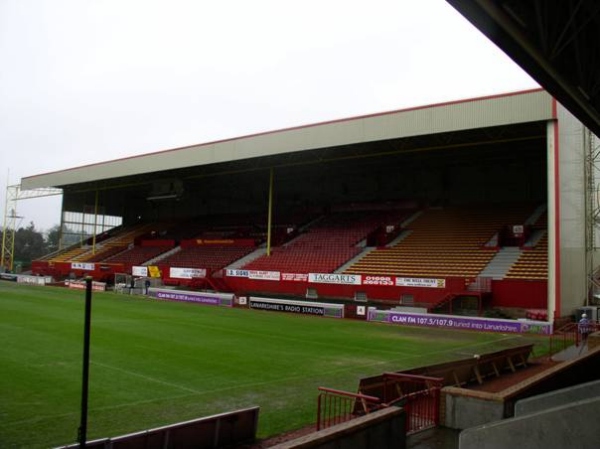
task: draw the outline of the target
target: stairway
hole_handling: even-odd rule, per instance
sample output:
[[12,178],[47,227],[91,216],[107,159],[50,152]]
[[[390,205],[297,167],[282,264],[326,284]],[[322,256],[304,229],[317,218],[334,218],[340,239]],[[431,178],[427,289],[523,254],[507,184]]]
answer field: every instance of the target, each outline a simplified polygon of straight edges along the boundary
[[343,273],[346,269],[350,267],[361,259],[367,254],[371,252],[374,249],[369,247],[364,249],[357,255],[345,263],[333,272],[338,273]]
[[266,248],[261,247],[234,262],[226,267],[226,269],[239,269],[248,264],[254,260],[265,255],[266,253]]
[[166,252],[162,253],[155,257],[141,264],[145,266],[153,265],[168,257],[181,251],[182,248],[179,246],[177,246]]
[[525,221],[525,225],[531,225],[535,224],[540,217],[545,211],[546,213],[547,205],[543,204],[539,206],[536,209],[529,218]]
[[521,250],[516,247],[504,247],[498,251],[498,252],[479,275],[482,277],[488,277],[494,279],[502,279],[506,274],[513,264],[517,261],[521,254]]

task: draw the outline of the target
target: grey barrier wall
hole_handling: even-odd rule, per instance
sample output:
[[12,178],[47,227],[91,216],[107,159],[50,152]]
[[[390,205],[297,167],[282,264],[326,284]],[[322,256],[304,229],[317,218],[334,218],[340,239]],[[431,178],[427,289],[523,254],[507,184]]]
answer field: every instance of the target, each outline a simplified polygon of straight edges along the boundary
[[520,400],[545,394],[598,380],[597,366],[600,361],[600,348],[590,351],[586,354],[572,360],[566,361],[549,368],[545,371],[529,378],[501,392],[496,393],[464,389],[455,387],[445,387],[442,392],[445,416],[442,423],[448,427],[459,429],[467,429],[500,419],[513,417],[515,413],[515,404]]
[[522,416],[527,414],[540,412],[548,409],[565,405],[574,402],[594,398],[600,398],[600,380],[574,386],[524,399],[519,401],[515,405],[515,417]]
[[561,448],[596,449],[600,446],[600,430],[598,423],[600,416],[600,398],[592,398],[540,412],[503,420],[465,430],[459,434],[459,449],[494,449],[517,448],[538,449]]
[[[92,449],[133,449],[137,448],[152,449],[187,449],[210,448],[216,449],[227,448],[244,443],[251,443],[255,441],[258,424],[259,407],[253,407],[206,417],[125,435],[86,442],[85,447]],[[66,446],[62,446],[56,449],[75,449],[81,447],[79,443]]]
[[[464,390],[451,387],[447,387],[442,390],[445,397],[445,426],[454,429],[465,429],[476,426],[503,419],[505,414],[505,404],[501,397],[495,395],[482,393],[475,396],[470,396],[466,395]],[[456,390],[456,394],[452,393]]]
[[394,449],[406,449],[406,413],[402,408],[389,407],[323,430],[315,432],[300,438],[271,447],[271,449]]

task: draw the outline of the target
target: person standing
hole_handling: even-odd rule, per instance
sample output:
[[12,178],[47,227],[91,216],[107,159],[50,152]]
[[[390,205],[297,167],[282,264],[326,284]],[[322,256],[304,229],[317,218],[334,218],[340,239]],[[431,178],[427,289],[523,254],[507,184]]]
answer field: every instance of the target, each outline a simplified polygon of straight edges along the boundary
[[581,340],[582,343],[585,343],[588,337],[592,330],[592,323],[588,318],[586,313],[583,313],[580,320],[578,324],[578,330]]

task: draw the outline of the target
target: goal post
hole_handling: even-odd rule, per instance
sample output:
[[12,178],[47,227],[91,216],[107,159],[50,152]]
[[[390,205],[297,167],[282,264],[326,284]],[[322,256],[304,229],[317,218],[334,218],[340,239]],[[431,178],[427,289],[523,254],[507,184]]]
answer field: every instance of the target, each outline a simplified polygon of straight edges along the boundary
[[115,292],[121,293],[125,290],[126,292],[130,288],[132,279],[132,275],[125,273],[114,273],[114,288]]

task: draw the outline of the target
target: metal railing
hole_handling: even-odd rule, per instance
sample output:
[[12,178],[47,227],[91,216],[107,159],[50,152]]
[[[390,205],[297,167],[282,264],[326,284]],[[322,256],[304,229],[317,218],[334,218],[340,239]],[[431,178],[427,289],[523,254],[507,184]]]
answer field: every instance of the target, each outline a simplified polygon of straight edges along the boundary
[[443,378],[397,373],[383,373],[382,382],[372,391],[379,396],[348,392],[321,387],[319,389],[317,416],[317,431],[387,407],[394,406],[403,407],[407,413],[406,429],[407,435],[423,430],[438,426],[440,421],[440,392],[443,385]]
[[383,373],[383,400],[386,405],[391,405],[402,406],[405,410],[407,414],[407,434],[412,434],[424,430],[438,426],[440,422],[440,392],[444,382],[443,378],[397,373]]
[[577,345],[579,340],[578,329],[577,323],[569,323],[557,330],[550,336],[549,343],[548,356],[551,357],[573,345]]
[[[580,346],[584,337],[578,323],[574,322],[567,324],[554,332],[550,337],[549,342],[548,356],[551,357],[556,354],[567,349],[571,346]],[[592,321],[586,325],[587,329],[586,335],[590,333],[599,332],[600,330],[600,323]]]
[[377,397],[327,388],[323,387],[318,387],[319,391],[317,413],[317,430],[321,430],[350,420],[359,416],[365,415],[382,407],[381,400]]

